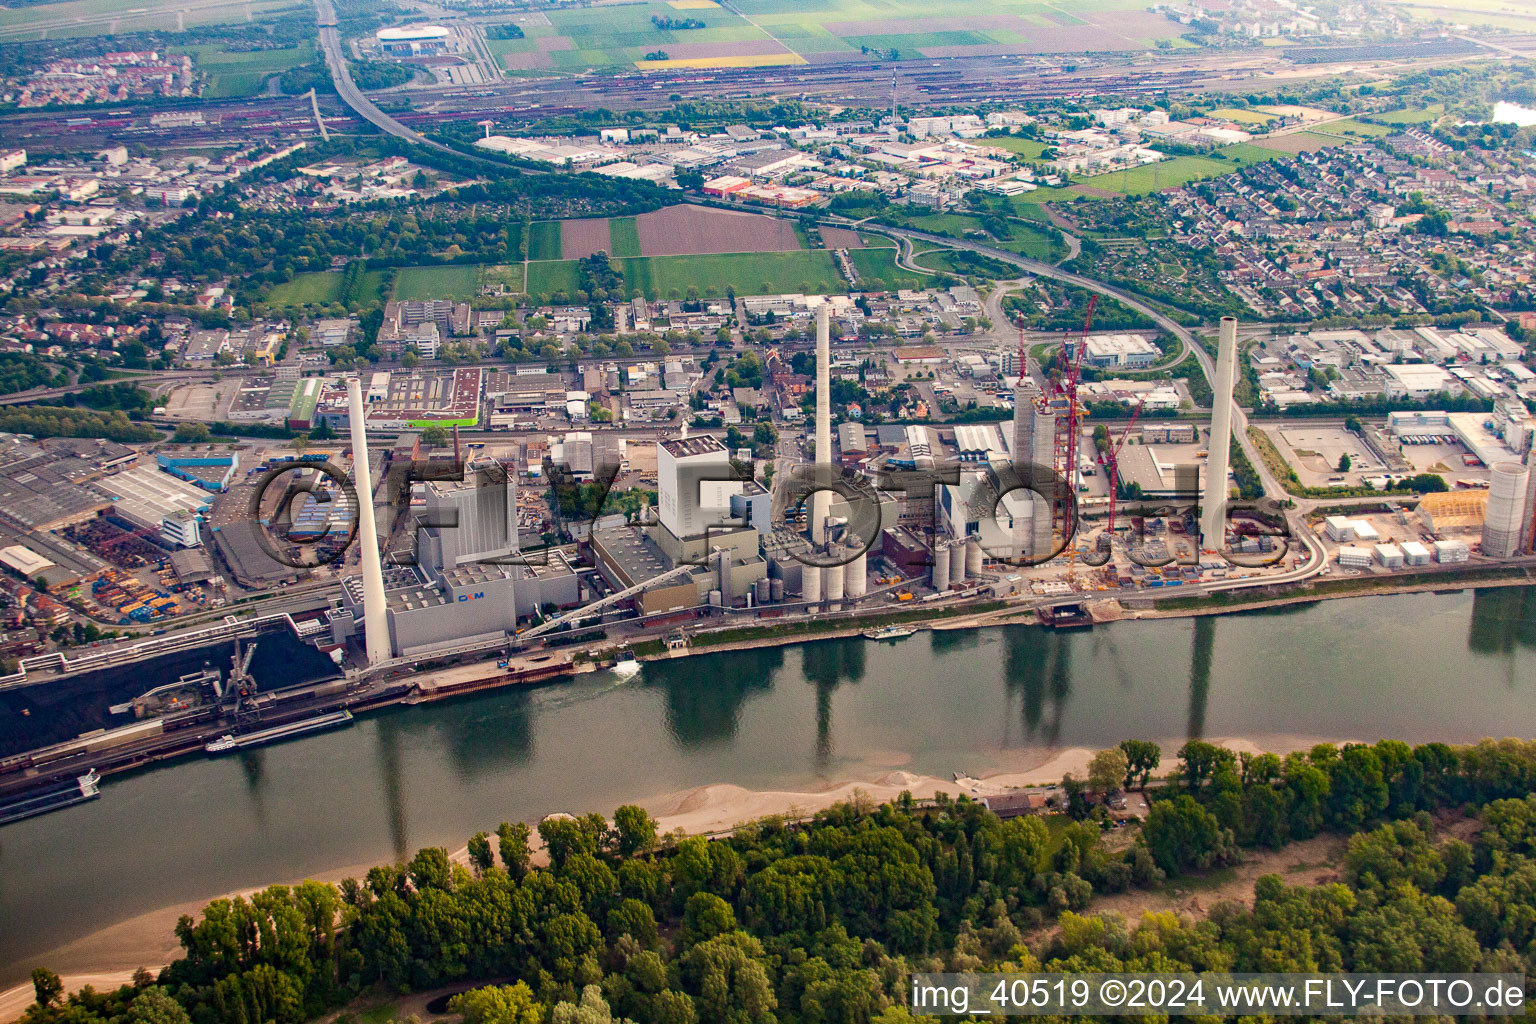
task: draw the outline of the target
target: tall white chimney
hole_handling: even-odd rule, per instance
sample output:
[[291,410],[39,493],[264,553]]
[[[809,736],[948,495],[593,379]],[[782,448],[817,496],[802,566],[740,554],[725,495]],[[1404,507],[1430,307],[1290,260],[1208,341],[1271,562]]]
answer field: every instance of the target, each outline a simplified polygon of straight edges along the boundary
[[1228,316],[1221,319],[1215,378],[1213,385],[1213,413],[1200,525],[1202,550],[1219,550],[1224,547],[1227,505],[1229,493],[1228,478],[1232,432],[1231,428],[1237,354],[1237,319]]
[[[830,303],[823,301],[816,313],[816,393],[815,458],[818,465],[831,466],[830,355]],[[817,545],[826,543],[826,521],[831,505],[831,491],[819,490],[812,494],[811,523],[811,538]]]
[[386,601],[373,503],[373,491],[366,438],[365,410],[359,379],[351,376],[347,381],[350,428],[353,457],[353,479],[357,495],[363,578],[365,646],[368,663],[373,666],[389,659],[391,653],[386,614]]

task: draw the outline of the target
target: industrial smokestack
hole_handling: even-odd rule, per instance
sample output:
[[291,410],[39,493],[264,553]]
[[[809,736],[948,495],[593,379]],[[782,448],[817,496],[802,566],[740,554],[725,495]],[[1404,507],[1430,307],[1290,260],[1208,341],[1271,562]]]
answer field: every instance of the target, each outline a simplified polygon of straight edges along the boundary
[[353,457],[353,476],[358,498],[358,511],[363,577],[365,646],[367,660],[370,665],[380,664],[391,656],[386,613],[386,601],[373,503],[373,492],[366,439],[365,411],[359,379],[351,376],[347,381],[349,416]]
[[1221,550],[1225,541],[1226,512],[1229,493],[1228,478],[1232,432],[1232,409],[1237,351],[1237,319],[1229,316],[1221,318],[1213,400],[1212,428],[1208,448],[1207,471],[1200,527],[1202,549]]
[[[816,392],[815,459],[819,465],[831,466],[830,357],[830,304],[824,301],[816,310]],[[812,540],[819,545],[825,543],[827,538],[826,521],[831,506],[831,491],[819,490],[812,493],[811,526]]]

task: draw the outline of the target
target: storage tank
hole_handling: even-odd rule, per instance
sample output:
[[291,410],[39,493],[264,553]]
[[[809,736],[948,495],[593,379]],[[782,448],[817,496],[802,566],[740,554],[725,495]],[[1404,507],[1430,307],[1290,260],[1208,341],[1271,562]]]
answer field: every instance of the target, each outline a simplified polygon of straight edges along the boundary
[[1518,551],[1525,510],[1524,506],[1529,472],[1526,466],[1514,462],[1499,462],[1491,467],[1490,486],[1482,537],[1482,549],[1485,556],[1495,558],[1508,558],[1514,556]]
[[966,570],[965,545],[963,541],[955,541],[952,546],[949,564],[949,581],[951,585],[957,585],[964,582]]
[[762,605],[768,603],[771,598],[770,582],[766,577],[757,580],[754,585],[755,597],[758,605]]
[[771,602],[778,603],[784,601],[784,581],[780,578],[773,578],[768,581]]
[[711,590],[708,594],[708,602],[711,607],[722,607],[722,593],[718,590]]
[[819,604],[822,600],[822,569],[817,566],[807,564],[802,567],[801,576],[801,594],[804,601],[811,604]]
[[840,563],[823,568],[825,597],[828,603],[841,602],[844,598],[846,575],[846,566],[840,562],[846,555],[845,549],[839,544],[835,544],[828,547],[829,556]]
[[[845,594],[849,600],[862,599],[867,593],[867,581],[868,577],[867,562],[867,553],[861,549],[858,554],[846,565],[845,584]],[[862,544],[855,538],[854,545],[862,548]]]
[[936,590],[943,591],[949,587],[950,563],[950,553],[948,541],[940,539],[935,542],[933,548],[933,564],[932,583]]
[[982,548],[978,537],[973,536],[967,539],[966,550],[965,569],[967,576],[978,577],[982,574],[984,560]]

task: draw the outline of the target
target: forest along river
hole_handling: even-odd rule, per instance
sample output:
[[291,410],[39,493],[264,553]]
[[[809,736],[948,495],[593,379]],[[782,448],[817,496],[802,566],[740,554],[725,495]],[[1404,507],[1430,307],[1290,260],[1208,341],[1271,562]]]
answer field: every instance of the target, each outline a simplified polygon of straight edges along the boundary
[[1059,634],[1032,627],[929,633],[886,644],[855,638],[651,663],[628,681],[606,672],[540,688],[505,690],[363,716],[353,727],[228,757],[186,760],[107,780],[100,800],[0,829],[0,983],[22,981],[39,954],[122,919],[181,902],[356,865],[407,857],[424,845],[459,848],[476,830],[558,811],[596,811],[709,783],[732,783],[755,789],[816,789],[831,781],[873,778],[895,768],[947,777],[958,768],[976,776],[1029,766],[1054,748],[1108,746],[1133,736],[1164,742],[1166,763],[1186,737],[1247,738],[1258,744],[1287,745],[1300,738],[1469,742],[1490,735],[1536,736],[1536,588],[1349,599],[1225,617],[1119,623],[1084,633]]

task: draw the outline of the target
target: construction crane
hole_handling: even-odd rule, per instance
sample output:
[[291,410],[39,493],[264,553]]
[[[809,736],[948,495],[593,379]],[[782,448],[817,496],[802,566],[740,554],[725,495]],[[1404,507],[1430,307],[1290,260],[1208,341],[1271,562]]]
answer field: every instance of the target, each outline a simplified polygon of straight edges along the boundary
[[[1082,408],[1078,396],[1082,357],[1096,305],[1097,294],[1090,294],[1081,331],[1074,344],[1071,334],[1065,336],[1063,342],[1063,368],[1049,401],[1050,410],[1055,414],[1055,463],[1059,482],[1066,487],[1066,494],[1057,494],[1054,503],[1053,520],[1060,519],[1063,540],[1070,541],[1073,524],[1068,521],[1075,506],[1072,493],[1074,476],[1077,470],[1078,446]],[[1068,564],[1075,563],[1075,547],[1067,542]]]
[[1126,427],[1117,440],[1112,442],[1107,449],[1105,460],[1109,483],[1108,512],[1106,538],[1112,538],[1114,533],[1119,481],[1118,460],[1120,451],[1126,443],[1142,412],[1145,400],[1143,397],[1137,404]]
[[243,647],[237,638],[231,662],[230,676],[225,688],[225,694],[234,696],[236,704],[234,711],[236,731],[260,722],[260,707],[257,699],[258,685],[249,670],[257,645],[252,642],[249,647]]

